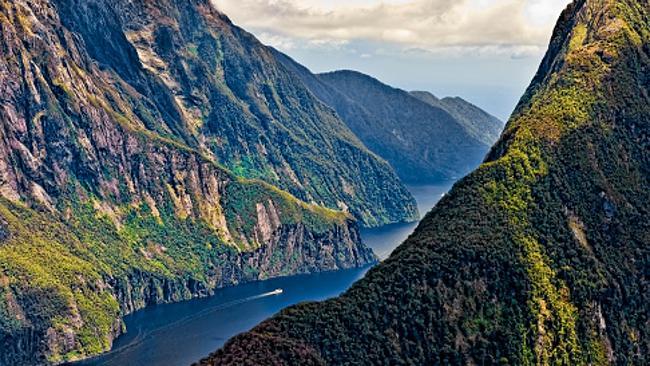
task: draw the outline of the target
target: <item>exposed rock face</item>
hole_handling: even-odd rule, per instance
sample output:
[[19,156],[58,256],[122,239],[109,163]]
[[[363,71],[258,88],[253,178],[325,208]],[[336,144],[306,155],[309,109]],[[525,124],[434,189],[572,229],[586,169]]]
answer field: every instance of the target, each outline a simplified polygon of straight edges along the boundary
[[[283,117],[267,115],[264,121],[278,128],[251,127],[249,121],[261,122],[264,107],[242,97],[259,91],[250,85],[283,86],[263,67],[264,59],[255,58],[256,68],[236,59],[247,54],[230,52],[254,49],[263,56],[267,52],[248,35],[233,26],[204,1],[132,1],[0,0],[0,265],[0,365],[34,365],[55,363],[81,358],[108,350],[114,338],[122,332],[121,316],[148,305],[209,295],[219,287],[284,275],[362,266],[375,260],[373,253],[360,242],[356,221],[349,214],[306,203],[266,183],[239,178],[218,164],[232,165],[225,159],[243,146],[255,147],[250,141],[262,141],[271,161],[296,175],[295,181],[318,191],[280,184],[305,198],[331,202],[334,208],[340,200],[362,212],[366,223],[406,219],[415,212],[392,172],[352,137],[333,138],[324,127],[320,140],[316,128],[297,130],[302,120],[314,123],[321,115],[306,117],[320,106],[307,99],[293,99],[300,91],[293,90],[274,100]],[[372,188],[360,186],[363,174],[349,176],[357,195],[354,200],[312,183],[319,177],[338,182],[336,170],[303,171],[308,161],[270,154],[278,140],[287,144],[276,151],[287,151],[287,146],[305,146],[289,139],[297,136],[312,143],[321,157],[329,156],[321,149],[335,143],[347,146],[348,159],[359,171],[374,171],[370,180],[395,185],[396,190],[382,195]],[[196,35],[196,51],[177,37]],[[377,211],[369,208],[374,199],[384,202]],[[182,51],[197,62],[183,61]],[[224,150],[214,146],[221,135]],[[236,46],[239,39],[251,44]]]
[[467,174],[481,163],[492,145],[498,138],[503,128],[503,122],[459,98],[438,99],[429,93],[421,92],[410,93],[390,87],[371,77],[354,71],[339,71],[316,75],[284,54],[274,50],[277,59],[306,85],[312,93],[336,111],[350,128],[368,148],[388,161],[403,181],[418,184],[454,180]]
[[[52,0],[65,27],[82,38],[89,56],[138,93],[147,97],[146,104],[139,109],[144,127],[209,154],[239,176],[264,180],[289,192],[306,202],[314,202],[337,210],[339,201],[345,202],[350,211],[363,225],[372,226],[418,219],[414,200],[386,163],[370,153],[338,117],[316,99],[278,63],[271,52],[251,35],[233,25],[226,17],[211,7],[208,0],[181,1],[175,0],[137,1],[77,0]],[[345,179],[354,189],[354,194],[345,191],[338,177]]]
[[484,165],[461,181],[424,219],[414,234],[386,260],[339,298],[322,303],[304,304],[291,308],[231,341],[201,365],[269,364],[298,365],[352,364],[439,365],[647,365],[650,352],[650,188],[650,4],[644,0],[577,0],[563,12],[540,69]]

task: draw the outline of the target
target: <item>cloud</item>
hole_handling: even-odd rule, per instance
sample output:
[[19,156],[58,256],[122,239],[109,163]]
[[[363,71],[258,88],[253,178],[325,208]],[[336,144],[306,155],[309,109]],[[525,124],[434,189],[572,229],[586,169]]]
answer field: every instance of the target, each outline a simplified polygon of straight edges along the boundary
[[257,38],[263,43],[274,47],[282,50],[289,51],[296,47],[296,42],[293,38],[267,32],[264,32],[257,34]]
[[307,45],[314,48],[325,49],[337,50],[343,48],[349,44],[349,40],[339,39],[324,39],[316,38],[314,39],[308,39]]
[[570,0],[385,0],[381,1],[359,0],[214,0],[217,7],[237,23],[259,34],[264,34],[263,41],[284,50],[291,50],[287,47],[344,47],[354,41],[364,41],[432,52],[463,50],[471,52],[511,52],[512,57],[523,57],[546,47],[555,19]]

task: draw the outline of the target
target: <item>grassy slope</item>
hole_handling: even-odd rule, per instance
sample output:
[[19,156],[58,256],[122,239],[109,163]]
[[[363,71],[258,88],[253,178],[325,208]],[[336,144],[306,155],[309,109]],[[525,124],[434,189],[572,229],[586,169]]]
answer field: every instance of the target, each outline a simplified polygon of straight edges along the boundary
[[338,299],[290,308],[246,334],[237,337],[203,364],[237,364],[242,361],[264,364],[468,364],[557,365],[646,364],[650,350],[649,291],[650,228],[648,206],[650,191],[649,119],[650,10],[646,1],[578,0],[563,13],[542,66],[487,162],[456,186],[424,220],[414,234],[394,254]]

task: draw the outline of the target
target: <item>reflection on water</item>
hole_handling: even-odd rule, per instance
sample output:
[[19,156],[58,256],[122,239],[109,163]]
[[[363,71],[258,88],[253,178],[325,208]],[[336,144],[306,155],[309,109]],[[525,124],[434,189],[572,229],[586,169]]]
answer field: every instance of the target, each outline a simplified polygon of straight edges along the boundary
[[[219,290],[214,297],[152,307],[125,317],[128,333],[117,339],[111,352],[103,356],[76,364],[87,366],[142,366],[146,365],[167,366],[189,365],[219,348],[231,337],[247,330],[284,308],[303,301],[319,301],[339,295],[364,275],[368,268],[318,274],[295,276],[236,286]],[[385,259],[417,227],[416,223],[391,225],[375,229],[362,231],[363,240],[374,249],[381,259]],[[427,213],[452,186],[448,184],[408,187],[416,198],[421,215]],[[283,289],[282,294],[276,294],[275,289]]]

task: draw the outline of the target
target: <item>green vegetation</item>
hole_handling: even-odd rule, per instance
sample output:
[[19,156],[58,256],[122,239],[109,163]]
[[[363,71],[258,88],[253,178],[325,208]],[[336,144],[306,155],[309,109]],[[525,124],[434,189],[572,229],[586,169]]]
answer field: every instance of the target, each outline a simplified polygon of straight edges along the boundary
[[[36,210],[3,199],[0,205],[0,214],[11,237],[0,245],[0,308],[1,340],[33,327],[36,332],[48,333],[48,337],[62,337],[73,335],[73,343],[64,347],[55,341],[58,347],[45,350],[48,363],[67,361],[107,351],[121,328],[120,318],[125,313],[152,303],[184,300],[199,295],[206,295],[217,286],[227,285],[233,281],[247,281],[290,273],[288,269],[301,264],[292,254],[278,250],[272,254],[272,263],[281,272],[269,273],[244,263],[240,269],[236,267],[234,259],[239,252],[252,249],[243,247],[237,249],[223,239],[214,228],[199,220],[178,217],[172,204],[158,208],[155,214],[147,203],[118,207],[108,213],[97,208],[101,201],[86,192],[84,201],[73,197],[60,201],[70,203],[59,207],[61,214]],[[229,185],[227,192],[230,201],[224,207],[227,218],[248,218],[248,226],[237,227],[238,220],[228,220],[230,228],[242,229],[243,234],[251,239],[256,224],[255,203],[273,201],[278,206],[282,226],[303,225],[314,233],[326,233],[334,227],[347,225],[348,217],[341,213],[302,203],[287,194],[264,183],[241,181]],[[234,270],[238,277],[229,279],[222,276]],[[149,289],[149,282],[156,286]]]
[[199,56],[199,52],[198,47],[196,44],[190,43],[187,47],[187,51],[191,57],[196,58],[200,57]]
[[587,33],[587,26],[584,24],[577,24],[573,30],[573,34],[570,41],[568,48],[569,52],[573,52],[579,49],[584,43],[586,39]]
[[[342,202],[362,225],[372,227],[391,223],[416,221],[419,217],[414,199],[387,163],[369,151],[340,119],[319,101],[278,62],[272,51],[218,14],[204,14],[201,6],[180,2],[158,4],[182,15],[163,19],[148,19],[146,24],[159,31],[151,36],[151,43],[137,45],[143,54],[153,54],[165,63],[164,74],[170,81],[163,87],[175,93],[176,84],[182,87],[182,96],[177,96],[185,111],[200,109],[203,122],[189,136],[170,128],[175,140],[183,140],[189,146],[199,145],[235,174],[245,178],[262,180],[288,192],[306,202],[314,202],[331,209],[340,209]],[[166,37],[173,37],[179,43],[162,49],[161,45]],[[183,25],[176,27],[164,27],[166,23]],[[82,29],[81,34],[86,37],[88,30]],[[140,24],[141,19],[134,19],[133,23]]]
[[462,181],[428,214],[414,234],[385,261],[339,298],[319,304],[298,304],[232,341],[201,364],[226,365],[263,360],[268,363],[325,365],[363,362],[367,364],[403,364],[600,365],[645,365],[650,351],[650,332],[647,321],[650,302],[646,274],[650,267],[649,182],[647,138],[650,133],[650,86],[648,82],[650,30],[650,9],[638,0],[578,0],[564,12],[548,53],[534,81],[485,164]]
[[[294,73],[312,93],[336,111],[347,125],[369,149],[389,162],[403,181],[418,184],[454,180],[467,174],[480,164],[491,146],[498,138],[503,126],[501,121],[459,98],[447,98],[440,100],[428,93],[420,92],[411,93],[388,86],[369,76],[358,72],[345,70],[321,74],[315,74],[282,53],[275,51],[274,55],[286,68]],[[362,216],[364,222],[372,220],[373,210],[359,213],[354,212],[357,217]]]
[[[373,224],[416,218],[413,199],[384,163],[367,151],[331,113],[290,81],[286,73],[276,67],[267,49],[230,23],[205,2],[155,1],[134,13],[131,4],[101,0],[91,2],[0,0],[3,105],[0,123],[0,171],[0,363],[4,365],[52,364],[79,359],[106,351],[123,329],[122,316],[149,305],[209,295],[220,287],[276,276],[358,266],[374,261],[374,256],[360,241],[353,215],[304,202],[315,202],[332,208],[345,201]],[[298,197],[263,182],[237,178],[236,174],[268,180],[293,191]],[[343,176],[356,195],[344,194],[339,176]],[[340,144],[348,153],[343,161],[336,153]]]
[[[51,329],[63,333],[69,328],[79,333],[78,351],[84,354],[93,354],[107,349],[110,341],[108,338],[119,314],[119,307],[116,300],[107,292],[92,292],[85,286],[95,286],[102,281],[101,273],[92,262],[80,254],[86,250],[83,242],[69,232],[63,225],[54,223],[48,215],[4,201],[0,206],[0,214],[7,223],[11,238],[0,246],[0,261],[3,265],[2,271],[9,281],[3,287],[6,302],[8,293],[13,299],[12,303],[14,322],[14,330],[29,326],[26,321],[39,326],[50,324]],[[22,306],[31,306],[20,311],[26,319],[15,319],[15,312]],[[67,356],[62,354],[51,354],[50,359],[55,362]],[[70,324],[80,316],[83,317],[83,324]],[[8,335],[3,331],[0,337]]]
[[304,224],[311,231],[318,233],[323,233],[329,230],[332,225],[341,225],[352,218],[341,212],[328,209],[321,206],[306,204],[287,193],[260,181],[253,181],[239,180],[238,184],[229,186],[225,195],[226,199],[224,207],[227,213],[227,221],[231,223],[237,223],[237,227],[230,227],[235,232],[240,231],[247,235],[251,235],[258,219],[256,207],[247,202],[258,202],[270,209],[269,201],[277,211],[280,221],[289,224]]

